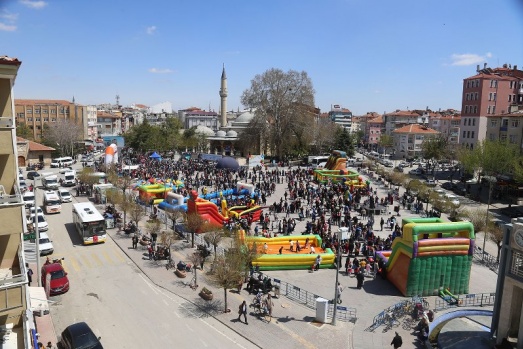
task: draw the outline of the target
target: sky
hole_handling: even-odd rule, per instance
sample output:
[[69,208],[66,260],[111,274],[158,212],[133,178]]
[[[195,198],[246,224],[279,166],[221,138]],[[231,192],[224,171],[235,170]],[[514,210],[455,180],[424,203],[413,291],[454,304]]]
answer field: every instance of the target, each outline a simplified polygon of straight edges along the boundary
[[14,87],[15,98],[75,100],[82,105],[116,103],[116,94],[120,97],[120,105],[143,104],[148,106],[171,101],[174,110],[197,107],[218,112],[220,107],[219,89],[222,67],[225,66],[228,84],[228,110],[244,109],[239,99],[255,77],[273,68],[307,72],[315,91],[315,104],[325,113],[335,104],[350,109],[355,116],[371,112],[385,113],[400,109],[461,109],[462,80],[475,74],[477,65],[495,67],[508,63],[523,68],[523,0],[269,0],[259,1],[237,0],[207,1],[199,0],[0,0],[0,54],[18,58],[22,63]]

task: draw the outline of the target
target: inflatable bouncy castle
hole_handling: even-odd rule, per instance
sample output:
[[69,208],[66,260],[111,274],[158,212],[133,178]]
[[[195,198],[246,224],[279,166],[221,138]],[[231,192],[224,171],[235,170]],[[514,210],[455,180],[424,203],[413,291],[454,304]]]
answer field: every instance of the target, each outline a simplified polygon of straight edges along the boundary
[[111,143],[105,150],[105,164],[107,165],[116,164],[118,161],[118,151],[117,146],[115,143]]
[[463,294],[468,293],[475,238],[473,226],[471,222],[445,222],[439,218],[412,218],[402,220],[403,232],[402,237],[394,238],[391,251],[380,251],[376,253],[380,265],[384,268],[388,280],[392,282],[404,296],[422,295],[423,296],[438,295],[441,290],[445,289],[455,294]]

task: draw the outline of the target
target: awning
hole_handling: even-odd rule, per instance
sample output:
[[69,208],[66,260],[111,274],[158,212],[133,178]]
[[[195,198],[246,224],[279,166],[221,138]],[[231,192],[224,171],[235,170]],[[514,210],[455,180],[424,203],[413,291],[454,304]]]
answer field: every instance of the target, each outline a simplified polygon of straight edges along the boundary
[[44,287],[29,287],[30,303],[30,308],[35,316],[40,316],[49,314],[49,306],[48,301]]

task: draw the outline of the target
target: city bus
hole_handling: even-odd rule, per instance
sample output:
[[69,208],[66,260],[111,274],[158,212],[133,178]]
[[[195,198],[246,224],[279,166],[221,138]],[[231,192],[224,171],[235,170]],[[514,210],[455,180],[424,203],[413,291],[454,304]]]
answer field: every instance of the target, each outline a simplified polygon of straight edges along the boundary
[[49,190],[51,191],[45,191],[44,194],[44,199],[43,203],[44,209],[47,214],[54,213],[60,213],[61,211],[61,201],[59,197],[55,191]]
[[74,203],[72,210],[73,220],[76,229],[81,238],[84,245],[106,242],[106,227],[104,218],[91,202],[84,202],[82,203]]
[[313,168],[317,168],[320,164],[328,162],[329,156],[315,156],[309,158],[309,166],[311,166]]

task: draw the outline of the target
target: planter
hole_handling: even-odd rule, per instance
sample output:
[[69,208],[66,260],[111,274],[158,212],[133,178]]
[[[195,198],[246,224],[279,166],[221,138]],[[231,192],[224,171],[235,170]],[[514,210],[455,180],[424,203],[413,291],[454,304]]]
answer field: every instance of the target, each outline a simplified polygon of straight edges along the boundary
[[186,276],[186,272],[182,270],[176,269],[174,273],[179,277],[181,278],[185,278]]
[[199,295],[201,298],[208,301],[213,299],[213,295],[211,291],[205,288],[204,288],[200,291]]

